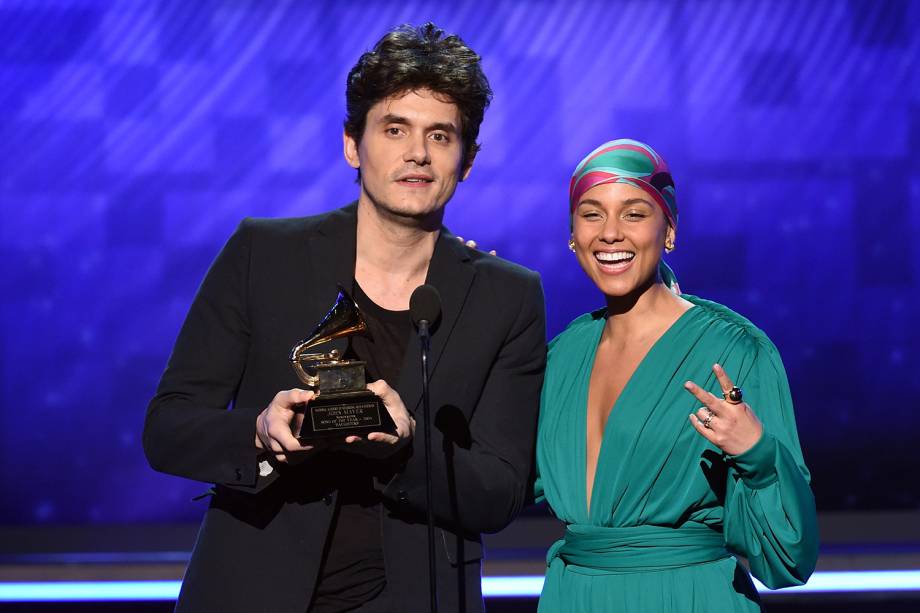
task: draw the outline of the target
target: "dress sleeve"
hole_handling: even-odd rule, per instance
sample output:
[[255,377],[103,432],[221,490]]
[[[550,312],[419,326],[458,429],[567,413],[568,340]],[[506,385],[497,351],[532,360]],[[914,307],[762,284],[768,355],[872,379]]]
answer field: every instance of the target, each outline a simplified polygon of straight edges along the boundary
[[539,468],[537,463],[535,463],[535,476],[533,492],[534,502],[536,505],[545,501],[545,493],[542,480],[540,474]]
[[818,532],[814,497],[809,484],[810,476],[803,459],[796,428],[792,402],[786,374],[777,350],[768,340],[758,344],[756,355],[747,373],[738,379],[744,390],[745,399],[764,425],[762,438],[749,450],[736,456],[728,456],[729,472],[725,502],[724,531],[727,546],[747,558],[753,575],[771,589],[804,584],[815,568],[818,552]]

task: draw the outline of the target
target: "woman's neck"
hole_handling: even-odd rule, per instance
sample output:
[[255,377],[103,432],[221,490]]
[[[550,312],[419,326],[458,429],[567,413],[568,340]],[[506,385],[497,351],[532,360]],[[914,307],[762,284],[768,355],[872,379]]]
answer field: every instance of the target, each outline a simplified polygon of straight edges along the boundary
[[604,335],[608,340],[616,339],[625,340],[663,332],[687,310],[693,305],[675,294],[660,281],[657,280],[645,288],[625,296],[607,296],[607,319]]

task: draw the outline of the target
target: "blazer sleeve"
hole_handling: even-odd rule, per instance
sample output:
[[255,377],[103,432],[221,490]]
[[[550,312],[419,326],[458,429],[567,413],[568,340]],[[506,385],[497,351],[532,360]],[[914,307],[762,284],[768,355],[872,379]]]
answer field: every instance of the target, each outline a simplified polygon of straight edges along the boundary
[[818,554],[818,532],[814,497],[809,484],[809,473],[805,465],[799,443],[790,393],[785,373],[777,349],[765,338],[742,385],[746,400],[763,423],[764,429],[761,439],[747,452],[727,458],[730,468],[725,502],[724,531],[727,545],[748,559],[752,574],[772,589],[805,583],[815,568]]
[[[471,442],[469,448],[449,444],[449,453],[432,453],[433,491],[433,512],[441,521],[454,524],[467,533],[495,532],[507,526],[523,507],[531,493],[535,438],[539,400],[546,360],[544,298],[539,276],[532,274],[521,292],[516,317],[490,370],[469,426]],[[424,511],[424,462],[412,462],[388,486],[385,493],[392,498],[397,491],[405,492],[412,508]],[[433,451],[440,448],[440,441],[434,437]]]
[[155,395],[147,409],[143,435],[143,447],[149,463],[155,470],[205,482],[251,487],[255,487],[259,478],[258,451],[254,444],[256,419],[261,407],[230,407],[244,371],[250,346],[250,328],[247,298],[252,236],[250,221],[244,220],[213,262],[193,301]]

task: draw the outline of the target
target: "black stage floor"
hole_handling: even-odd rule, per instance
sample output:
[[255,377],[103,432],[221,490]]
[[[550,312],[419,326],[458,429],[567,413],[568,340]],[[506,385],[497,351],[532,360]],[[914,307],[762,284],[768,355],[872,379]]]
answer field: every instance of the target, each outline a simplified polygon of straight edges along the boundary
[[[0,526],[0,586],[23,582],[73,582],[166,581],[176,583],[181,579],[197,530],[197,525],[39,526]],[[912,576],[920,576],[920,511],[900,511],[896,512],[820,513],[821,551],[817,571],[823,573],[845,571],[912,571]],[[541,577],[545,569],[545,550],[562,534],[559,522],[539,512],[529,512],[501,533],[484,537],[486,555],[483,566],[483,577]],[[920,612],[920,580],[912,580],[904,591],[808,592],[775,591],[762,593],[764,610],[770,613],[817,612],[891,613]],[[22,611],[30,613],[85,612],[166,613],[173,610],[172,601],[98,602],[4,602],[0,597],[0,612]],[[512,597],[487,597],[486,602],[489,613],[535,612],[536,597]]]

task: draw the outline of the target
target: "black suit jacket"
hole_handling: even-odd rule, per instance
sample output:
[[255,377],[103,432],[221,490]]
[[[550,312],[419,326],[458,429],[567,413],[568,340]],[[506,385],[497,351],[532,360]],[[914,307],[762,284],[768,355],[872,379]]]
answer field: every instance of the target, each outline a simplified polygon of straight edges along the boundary
[[[216,484],[183,584],[178,611],[255,611],[304,613],[311,600],[335,503],[337,469],[321,451],[298,466],[280,466],[268,477],[259,477],[257,450],[254,445],[256,418],[278,391],[300,386],[286,358],[292,345],[307,334],[334,302],[338,283],[350,288],[355,267],[356,205],[309,218],[244,220],[213,263],[195,298],[146,417],[143,448],[155,470]],[[440,291],[443,314],[432,335],[431,373],[433,508],[436,518],[438,585],[441,611],[481,611],[480,573],[481,533],[500,530],[511,521],[524,505],[531,469],[540,391],[545,363],[545,330],[543,296],[538,274],[496,257],[469,250],[442,228],[429,268],[427,281]],[[387,581],[393,611],[422,611],[428,606],[428,583],[419,342],[410,340],[399,382],[391,382],[419,423],[409,453],[385,487],[382,532]]]

